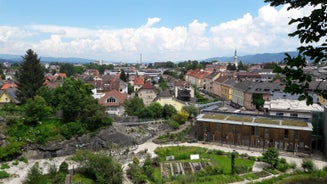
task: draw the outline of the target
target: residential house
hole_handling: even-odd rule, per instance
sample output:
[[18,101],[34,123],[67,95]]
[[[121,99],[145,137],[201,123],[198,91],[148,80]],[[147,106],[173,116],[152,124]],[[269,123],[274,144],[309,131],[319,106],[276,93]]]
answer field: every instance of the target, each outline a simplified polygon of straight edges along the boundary
[[206,77],[205,78],[205,90],[211,93],[213,93],[213,81],[217,79],[221,74],[222,73],[214,71]]
[[205,88],[205,78],[212,73],[211,69],[210,71],[198,69],[194,69],[196,70],[190,70],[186,73],[185,77],[185,81],[193,85],[194,85],[199,88]]
[[239,81],[249,80],[247,81],[259,82],[261,81],[261,77],[258,73],[254,72],[238,72],[237,71],[236,76]]
[[222,96],[221,93],[221,84],[226,81],[226,80],[230,78],[229,76],[221,76],[219,77],[215,80],[213,81],[212,86],[212,93],[220,97]]
[[119,116],[123,115],[125,111],[124,110],[123,104],[127,98],[128,96],[128,94],[124,93],[120,93],[120,92],[116,90],[112,90],[110,91],[105,93],[105,95],[98,100],[99,104],[100,104],[106,107],[106,113],[111,114],[113,114]]
[[274,93],[279,93],[283,91],[283,86],[279,84],[281,83],[263,82],[256,82],[251,85],[250,85],[248,90],[245,91],[244,102],[244,107],[248,110],[255,110],[256,108],[256,106],[252,103],[253,101],[254,94],[262,95],[262,97],[264,101],[268,101],[272,100],[272,97]]
[[146,106],[150,105],[157,96],[157,90],[154,86],[149,83],[145,83],[137,92],[139,98],[141,98]]
[[134,79],[134,81],[132,85],[134,86],[134,91],[137,92],[144,84],[144,78],[141,76],[136,76]]
[[232,99],[233,91],[233,87],[236,82],[235,83],[235,79],[228,79],[222,83],[221,86],[221,96],[224,100],[229,101],[233,100]]
[[20,102],[17,99],[16,94],[17,88],[16,84],[12,83],[6,83],[8,84],[4,84],[1,88],[0,93],[0,103],[16,103],[16,104]]
[[249,89],[250,89],[250,86],[254,83],[251,81],[246,80],[236,83],[233,87],[233,93],[231,103],[232,106],[239,108],[244,107],[245,92]]
[[155,100],[157,102],[162,106],[166,105],[170,105],[174,106],[177,111],[181,111],[184,105],[185,104],[180,101],[179,101],[172,97],[174,96],[170,94],[169,90],[165,90],[161,92]]

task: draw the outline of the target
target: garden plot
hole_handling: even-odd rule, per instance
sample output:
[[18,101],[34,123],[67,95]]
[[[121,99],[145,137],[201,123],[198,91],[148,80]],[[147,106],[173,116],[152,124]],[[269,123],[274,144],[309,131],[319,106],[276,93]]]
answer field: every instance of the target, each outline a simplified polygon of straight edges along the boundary
[[208,163],[201,161],[199,162],[165,162],[161,163],[161,171],[163,178],[166,178],[170,176],[185,175],[189,175],[198,171],[203,170],[210,165]]

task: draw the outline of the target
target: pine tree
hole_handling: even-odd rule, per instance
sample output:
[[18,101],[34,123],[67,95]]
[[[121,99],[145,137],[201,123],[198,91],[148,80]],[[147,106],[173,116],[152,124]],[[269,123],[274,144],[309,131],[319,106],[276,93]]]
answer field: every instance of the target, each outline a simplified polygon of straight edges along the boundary
[[22,57],[23,61],[19,64],[19,68],[15,76],[15,82],[17,86],[17,93],[16,95],[18,99],[21,103],[25,103],[27,99],[32,98],[36,95],[37,90],[43,85],[44,81],[44,69],[40,63],[40,58],[39,60],[38,56],[33,50],[29,49],[28,51],[27,49],[25,56]]

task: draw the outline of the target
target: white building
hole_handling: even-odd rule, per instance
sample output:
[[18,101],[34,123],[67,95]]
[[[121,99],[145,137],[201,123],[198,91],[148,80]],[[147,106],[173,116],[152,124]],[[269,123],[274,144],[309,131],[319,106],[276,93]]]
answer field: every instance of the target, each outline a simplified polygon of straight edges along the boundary
[[283,99],[275,99],[277,100],[265,101],[264,106],[265,112],[267,115],[278,116],[290,117],[307,118],[309,119],[312,118],[312,112],[315,111],[323,112],[324,111],[323,107],[317,104],[307,105],[305,100],[301,101],[297,100]]

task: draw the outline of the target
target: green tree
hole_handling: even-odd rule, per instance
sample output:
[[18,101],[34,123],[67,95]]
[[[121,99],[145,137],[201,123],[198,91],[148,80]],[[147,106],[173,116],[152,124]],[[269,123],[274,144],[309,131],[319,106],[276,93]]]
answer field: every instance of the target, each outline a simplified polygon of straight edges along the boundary
[[258,94],[254,93],[253,95],[252,93],[252,102],[256,107],[257,110],[259,110],[263,107],[265,100],[264,101],[263,96],[262,94]]
[[158,102],[154,102],[152,103],[146,108],[151,109],[149,110],[153,112],[153,117],[151,118],[158,119],[163,117],[163,108]]
[[181,125],[182,124],[184,124],[187,120],[189,116],[189,114],[185,111],[181,110],[183,111],[178,112],[174,115],[173,115],[172,119],[176,122]]
[[19,66],[18,70],[15,75],[15,82],[17,86],[17,90],[16,94],[18,99],[21,103],[25,103],[27,99],[32,98],[35,96],[38,89],[42,87],[44,82],[44,69],[41,64],[37,54],[32,50],[30,48],[28,51],[27,49],[25,56],[22,57],[23,61],[19,64]]
[[121,80],[125,82],[127,81],[127,77],[124,70],[121,70],[120,77]]
[[143,110],[145,106],[142,99],[138,97],[132,97],[134,98],[127,99],[124,103],[123,105],[125,109],[125,113],[128,115],[133,116],[138,116],[141,110]]
[[61,87],[56,88],[55,93],[55,97],[58,101],[58,105],[57,109],[62,110],[63,114],[63,119],[66,123],[74,121],[80,121],[84,124],[87,129],[92,131],[97,129],[97,128],[111,124],[111,119],[106,116],[104,109],[91,95],[91,86],[83,81],[71,78],[66,78],[66,79]]
[[43,176],[40,168],[38,163],[35,163],[28,172],[26,177],[24,181],[23,180],[23,184],[42,184],[47,183],[47,180],[45,176]]
[[271,165],[272,168],[276,168],[277,165],[279,160],[279,152],[276,148],[272,147],[268,148],[263,154],[263,160]]
[[235,71],[236,69],[236,68],[235,64],[232,64],[230,63],[228,64],[226,69],[230,71]]
[[152,161],[151,156],[147,156],[142,167],[143,172],[149,179],[153,180],[154,167],[153,169],[152,165]]
[[71,78],[66,78],[66,79],[61,87],[56,88],[55,94],[58,101],[59,101],[58,108],[62,110],[63,112],[63,117],[65,122],[75,121],[79,119],[83,112],[85,105],[90,105],[85,103],[86,98],[91,97],[91,86],[80,80],[75,79]]
[[175,114],[177,113],[177,112],[176,108],[172,105],[168,104],[165,104],[163,107],[162,112],[163,110],[162,115],[163,113],[163,118],[167,119],[171,117]]
[[161,77],[158,82],[159,84],[159,86],[163,92],[165,90],[168,88],[167,81],[163,78]]
[[[265,2],[269,2],[271,6],[278,6],[288,4],[288,10],[295,9],[300,9],[311,5],[313,9],[310,14],[299,18],[291,19],[288,24],[290,25],[295,24],[298,29],[288,35],[292,37],[298,37],[301,44],[297,49],[299,53],[296,57],[292,57],[287,53],[284,62],[286,63],[286,67],[276,67],[274,72],[287,76],[282,81],[285,86],[284,92],[287,92],[293,94],[301,94],[298,100],[306,100],[307,104],[313,104],[313,99],[308,92],[309,84],[312,80],[310,74],[304,73],[304,68],[307,64],[306,60],[308,59],[312,60],[316,64],[327,59],[327,20],[327,4],[325,0],[314,0],[316,1],[308,0],[265,0]],[[327,93],[319,89],[314,89],[315,92],[327,98]]]
[[36,125],[39,121],[51,115],[53,111],[52,107],[48,105],[47,104],[47,103],[43,97],[37,95],[33,98],[27,99],[26,103],[24,104],[25,120],[28,124]]
[[60,63],[60,73],[66,73],[67,77],[70,77],[75,75],[75,69],[73,64],[69,63]]
[[128,84],[128,94],[132,94],[134,92],[134,88],[129,82]]
[[79,171],[86,176],[87,176],[96,181],[96,183],[103,184],[113,184],[122,183],[122,176],[123,172],[122,169],[121,164],[114,160],[112,157],[105,154],[99,153],[93,153],[89,151],[79,151],[72,159],[78,163],[80,167]]
[[235,154],[237,153],[233,151],[231,154],[231,173],[234,174],[235,174],[235,159],[237,154]]
[[238,66],[238,70],[246,70],[247,68],[243,63],[242,61],[239,61]]
[[263,69],[274,69],[278,66],[277,63],[271,62],[267,62],[269,63],[265,63],[263,66]]
[[199,113],[199,109],[197,108],[192,104],[193,105],[185,106],[183,107],[183,111],[184,109],[190,116],[190,118],[195,118]]
[[47,104],[53,108],[56,108],[57,107],[59,103],[58,100],[55,95],[55,90],[53,89],[51,89],[46,86],[43,86],[38,90],[36,95],[43,97],[44,100],[46,100]]

